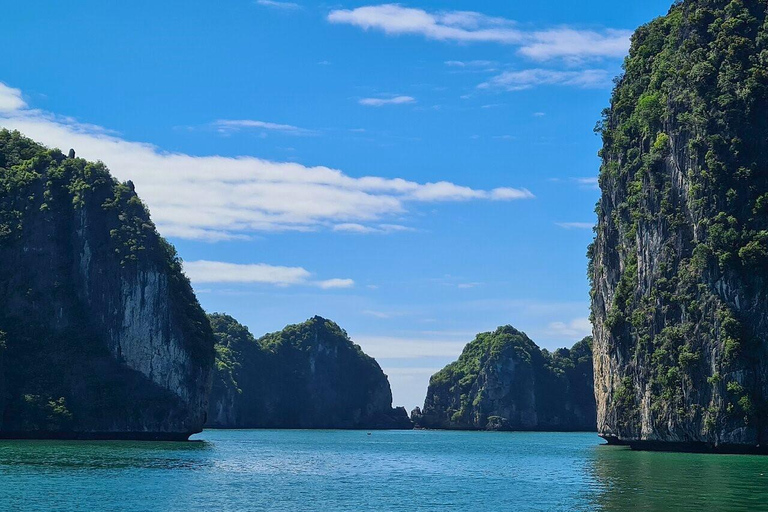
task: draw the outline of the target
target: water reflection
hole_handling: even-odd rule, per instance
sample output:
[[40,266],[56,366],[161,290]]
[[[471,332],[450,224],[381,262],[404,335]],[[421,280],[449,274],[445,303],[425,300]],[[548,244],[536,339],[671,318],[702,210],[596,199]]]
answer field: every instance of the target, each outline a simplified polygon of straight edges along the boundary
[[0,475],[10,469],[17,470],[24,467],[41,469],[47,472],[55,472],[68,469],[77,469],[81,470],[94,469],[101,470],[108,469],[151,468],[172,469],[210,466],[211,461],[205,454],[212,451],[212,444],[205,441],[179,442],[102,441],[74,441],[19,440],[15,441],[0,441]]
[[645,452],[633,451],[626,447],[600,446],[592,450],[594,476],[596,481],[595,509],[607,511],[677,511],[690,510],[703,511],[768,510],[768,458],[761,456],[695,454],[675,453]]
[[724,456],[635,452],[619,447],[598,446],[595,434],[418,432],[375,432],[371,437],[362,432],[312,431],[205,431],[204,442],[175,443],[129,442],[0,441],[0,511],[41,511],[145,512],[152,509],[173,512],[264,510],[286,512],[326,510],[337,512],[414,512],[483,510],[550,511],[737,511],[768,510],[768,457]]

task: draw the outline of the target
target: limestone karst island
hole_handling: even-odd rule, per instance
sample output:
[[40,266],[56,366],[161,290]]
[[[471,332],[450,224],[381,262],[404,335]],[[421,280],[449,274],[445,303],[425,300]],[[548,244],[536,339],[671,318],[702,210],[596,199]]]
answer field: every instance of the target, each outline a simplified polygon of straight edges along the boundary
[[0,510],[19,511],[473,511],[768,511],[768,0],[649,0],[645,2],[448,2],[385,3],[270,0],[114,3],[85,0],[66,4],[16,3],[0,15],[0,39],[8,57],[0,73]]

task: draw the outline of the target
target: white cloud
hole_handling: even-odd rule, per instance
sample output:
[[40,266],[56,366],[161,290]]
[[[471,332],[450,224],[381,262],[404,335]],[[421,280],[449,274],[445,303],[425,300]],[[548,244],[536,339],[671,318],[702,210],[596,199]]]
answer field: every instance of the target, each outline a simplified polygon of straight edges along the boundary
[[387,233],[409,231],[415,231],[414,228],[393,224],[380,224],[376,226],[371,226],[355,223],[343,223],[333,226],[333,231],[359,234],[382,233]]
[[422,201],[459,201],[477,199],[506,200],[531,199],[536,198],[529,190],[504,187],[495,189],[488,191],[478,190],[467,187],[461,186],[448,182],[439,182],[437,183],[429,183],[420,188],[413,193],[413,197]]
[[360,312],[365,315],[372,316],[381,319],[389,319],[395,316],[400,316],[399,314],[370,310],[364,310]]
[[22,96],[21,90],[9,87],[0,81],[0,113],[11,112],[25,108],[27,105],[23,99]]
[[41,111],[26,108],[19,91],[6,86],[2,90],[2,103],[8,111],[0,113],[0,126],[16,130],[50,147],[75,148],[79,157],[104,161],[117,179],[133,181],[140,196],[148,205],[159,229],[165,236],[204,240],[222,240],[247,237],[255,232],[274,231],[309,231],[355,224],[386,232],[410,229],[385,222],[390,218],[407,214],[409,204],[423,202],[481,200],[508,200],[532,198],[533,194],[524,189],[502,188],[490,190],[478,190],[447,182],[420,183],[398,178],[386,178],[374,176],[352,177],[339,170],[321,166],[310,167],[290,162],[276,162],[253,157],[198,156],[165,152],[150,144],[128,141],[99,127],[88,125]]
[[396,232],[412,232],[417,230],[411,227],[395,224],[380,224],[378,227],[381,232],[389,233]]
[[212,126],[222,133],[230,133],[250,129],[257,129],[282,132],[297,135],[311,135],[316,133],[314,131],[301,128],[291,125],[274,123],[255,120],[222,120],[213,121]]
[[462,42],[489,42],[518,46],[521,54],[532,59],[545,60],[556,58],[575,60],[591,58],[622,57],[628,51],[631,31],[607,29],[602,31],[590,30],[578,30],[567,26],[543,30],[528,30],[521,28],[512,20],[466,11],[440,11],[428,12],[421,9],[404,7],[396,4],[384,4],[361,7],[349,10],[344,9],[331,11],[328,16],[329,22],[356,26],[365,30],[378,29],[390,35],[420,35],[432,40]]
[[357,102],[361,105],[368,106],[379,107],[387,105],[397,105],[415,103],[416,101],[414,97],[408,96],[397,96],[389,98],[362,98]]
[[341,279],[337,278],[319,281],[311,281],[312,273],[301,267],[275,266],[261,263],[257,264],[239,264],[217,261],[199,260],[182,263],[186,274],[194,284],[211,283],[270,284],[280,286],[305,285],[316,286],[325,289],[350,288],[354,286],[354,281],[350,279]]
[[279,9],[290,10],[296,10],[301,8],[301,6],[295,3],[289,2],[284,2],[272,0],[256,0],[256,4],[262,6],[275,8]]
[[563,58],[577,61],[590,58],[611,57],[621,57],[626,54],[630,44],[631,31],[609,29],[602,32],[577,30],[570,28],[557,28],[533,33],[531,41],[520,49],[521,54],[530,58],[541,61],[556,58]]
[[569,178],[549,178],[548,181],[559,183],[571,182],[576,184],[578,188],[585,189],[595,190],[599,189],[599,177],[571,177]]
[[599,181],[597,177],[579,177],[575,178],[572,178],[572,180],[584,188],[597,189],[599,188]]
[[543,85],[569,86],[583,88],[596,88],[611,87],[611,76],[606,70],[596,69],[590,69],[574,71],[567,71],[536,68],[517,71],[509,71],[502,73],[479,85],[479,89],[500,89],[508,91],[517,91]]
[[468,341],[451,341],[417,338],[406,338],[383,336],[372,336],[358,335],[353,338],[363,349],[369,355],[377,359],[406,359],[426,357],[446,357],[455,358],[459,356]]
[[340,232],[359,233],[359,234],[372,233],[377,232],[376,228],[356,223],[341,223],[343,224],[338,224],[333,227],[334,231]]
[[492,61],[484,60],[460,61],[452,60],[450,61],[445,61],[445,65],[450,67],[467,68],[485,68],[495,66],[496,62]]
[[214,261],[199,260],[186,262],[183,264],[185,272],[193,283],[263,283],[285,285],[305,283],[312,274],[302,267],[293,267],[275,266],[264,264],[237,264]]
[[592,229],[595,223],[579,222],[557,222],[556,225],[562,228],[567,229]]
[[316,285],[323,289],[336,289],[349,288],[353,287],[355,283],[352,279],[340,279],[336,278],[317,282]]
[[585,317],[572,320],[569,322],[554,322],[550,323],[545,331],[546,334],[550,337],[571,339],[575,341],[592,334],[592,325],[588,318]]

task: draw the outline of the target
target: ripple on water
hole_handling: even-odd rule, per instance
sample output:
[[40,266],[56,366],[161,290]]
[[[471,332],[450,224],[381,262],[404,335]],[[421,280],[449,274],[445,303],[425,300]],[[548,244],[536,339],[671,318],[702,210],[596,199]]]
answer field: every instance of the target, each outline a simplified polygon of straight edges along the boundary
[[577,510],[633,511],[638,510],[768,510],[768,458],[634,452],[618,447],[599,446],[600,440],[592,434],[542,433],[388,432],[308,431],[207,431],[197,437],[203,441],[189,443],[0,441],[0,510],[112,511],[285,510],[391,511],[464,510],[568,511]]

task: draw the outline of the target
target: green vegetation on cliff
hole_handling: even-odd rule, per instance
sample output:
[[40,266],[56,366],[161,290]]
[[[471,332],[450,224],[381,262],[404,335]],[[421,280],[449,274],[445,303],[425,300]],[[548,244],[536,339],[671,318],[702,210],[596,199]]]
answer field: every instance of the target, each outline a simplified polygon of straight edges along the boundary
[[404,409],[392,409],[392,398],[388,380],[375,360],[364,353],[337,324],[317,316],[301,324],[291,325],[280,331],[255,339],[245,327],[228,315],[212,314],[210,319],[216,339],[216,371],[210,403],[209,424],[216,427],[237,428],[411,428]]
[[482,333],[467,345],[458,359],[431,377],[423,411],[417,411],[414,418],[419,426],[430,428],[514,430],[592,430],[595,426],[595,408],[592,384],[591,338],[586,338],[574,345],[572,349],[559,349],[553,353],[541,349],[523,333],[510,326],[504,326],[493,332]]
[[610,104],[597,128],[603,139],[600,185],[604,195],[596,208],[599,220],[596,241],[589,249],[597,353],[609,356],[596,364],[599,427],[605,435],[628,440],[677,441],[718,444],[757,444],[765,424],[765,346],[768,303],[765,296],[768,261],[768,26],[765,0],[688,0],[676,3],[667,15],[638,29]]
[[0,392],[0,435],[51,436],[136,436],[181,437],[201,428],[205,413],[205,402],[213,354],[213,338],[207,318],[197,302],[174,248],[158,235],[146,209],[130,183],[117,183],[102,163],[67,157],[56,149],[49,149],[15,132],[0,129]]

